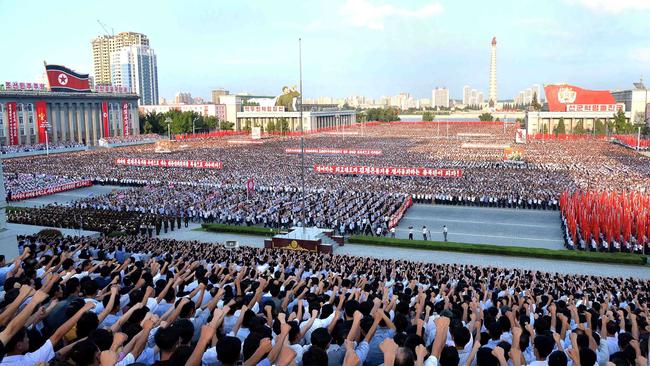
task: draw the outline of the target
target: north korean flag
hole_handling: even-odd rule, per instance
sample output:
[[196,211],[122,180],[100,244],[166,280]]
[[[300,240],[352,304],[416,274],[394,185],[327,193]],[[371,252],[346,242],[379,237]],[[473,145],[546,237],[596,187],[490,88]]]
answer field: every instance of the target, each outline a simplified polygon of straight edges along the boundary
[[88,78],[88,74],[80,74],[66,67],[58,65],[45,65],[48,79],[51,91],[58,92],[91,92]]

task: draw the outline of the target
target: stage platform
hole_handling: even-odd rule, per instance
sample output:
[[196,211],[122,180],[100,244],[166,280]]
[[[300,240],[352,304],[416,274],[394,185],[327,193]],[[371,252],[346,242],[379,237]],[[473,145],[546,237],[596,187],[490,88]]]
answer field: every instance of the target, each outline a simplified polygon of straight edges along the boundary
[[343,237],[334,235],[334,231],[330,229],[326,229],[314,227],[307,228],[297,227],[291,227],[288,233],[276,235],[270,239],[266,239],[264,243],[264,248],[275,249],[281,249],[314,252],[324,254],[332,254],[335,246],[343,246]]

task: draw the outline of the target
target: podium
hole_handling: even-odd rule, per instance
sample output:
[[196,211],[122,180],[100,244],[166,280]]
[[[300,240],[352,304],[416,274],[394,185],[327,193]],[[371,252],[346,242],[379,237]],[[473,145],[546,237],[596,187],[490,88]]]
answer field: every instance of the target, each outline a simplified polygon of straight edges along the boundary
[[275,235],[270,239],[266,239],[264,243],[265,248],[272,249],[279,249],[317,253],[324,254],[332,254],[333,250],[336,245],[342,245],[343,237],[338,237],[333,235],[334,231],[330,229],[326,229],[314,227],[307,228],[297,227],[291,227],[288,233]]

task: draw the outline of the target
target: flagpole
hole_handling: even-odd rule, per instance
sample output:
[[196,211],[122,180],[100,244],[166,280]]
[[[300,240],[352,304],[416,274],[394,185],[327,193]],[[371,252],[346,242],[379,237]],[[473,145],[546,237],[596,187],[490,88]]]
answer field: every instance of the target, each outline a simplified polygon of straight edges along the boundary
[[306,224],[305,219],[305,175],[304,156],[305,152],[304,147],[303,106],[302,99],[303,95],[302,74],[302,59],[301,42],[301,38],[299,38],[299,89],[300,87],[299,104],[300,127],[301,133],[301,181],[302,189],[301,206],[301,210],[303,233],[305,232],[305,228]]

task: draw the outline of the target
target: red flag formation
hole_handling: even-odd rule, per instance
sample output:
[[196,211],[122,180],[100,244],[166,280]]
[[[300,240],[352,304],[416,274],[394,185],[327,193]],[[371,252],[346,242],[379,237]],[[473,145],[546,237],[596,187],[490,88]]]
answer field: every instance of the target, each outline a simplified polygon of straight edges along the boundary
[[629,243],[632,236],[636,239],[639,244],[645,245],[650,243],[650,195],[636,191],[626,192],[583,192],[579,191],[571,193],[565,191],[560,197],[560,210],[566,221],[567,229],[575,244],[578,232],[585,242],[589,243],[593,237],[596,242],[600,242],[600,234],[609,244],[614,240],[621,242],[621,236],[625,244]]

